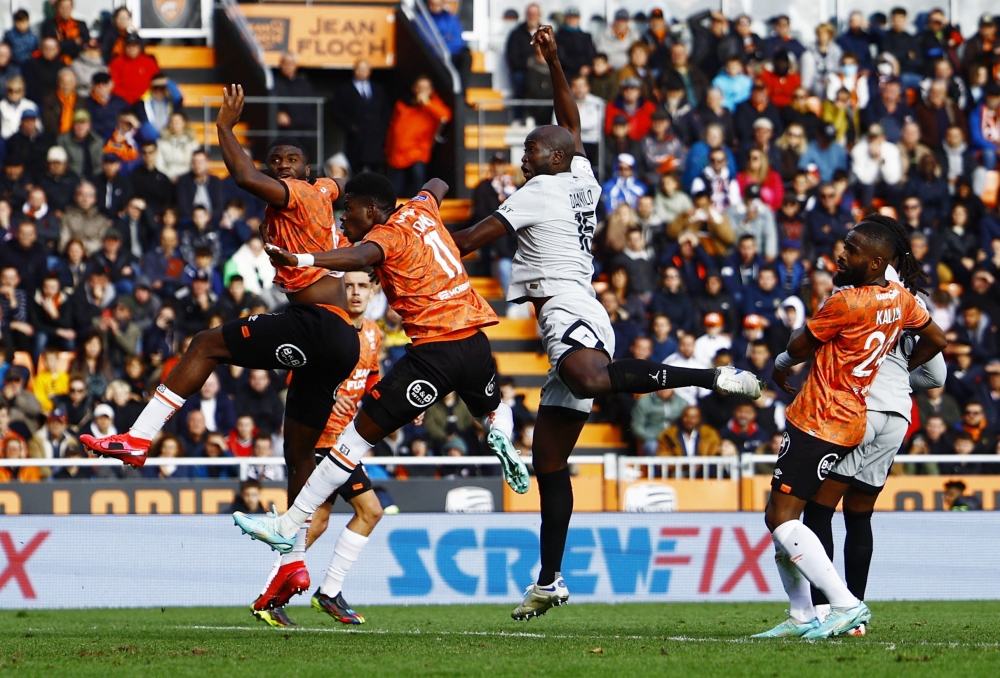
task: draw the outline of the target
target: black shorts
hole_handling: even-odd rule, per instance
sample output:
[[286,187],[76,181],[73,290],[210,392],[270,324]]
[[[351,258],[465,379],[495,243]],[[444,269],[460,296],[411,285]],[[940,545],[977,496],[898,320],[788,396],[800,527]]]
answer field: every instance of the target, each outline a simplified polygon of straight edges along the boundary
[[285,413],[288,418],[314,429],[323,430],[331,413],[337,389],[343,380],[349,377],[359,360],[359,342],[357,329],[337,313],[316,304],[289,305],[282,313],[255,315],[231,321],[222,326],[223,337],[232,356],[232,363],[249,369],[292,370],[293,376],[287,395]]
[[[362,463],[358,463],[347,481],[334,491],[326,501],[332,505],[338,496],[348,502],[352,499],[372,489],[372,483]],[[329,453],[331,448],[316,448],[315,453],[317,466]]]
[[361,407],[384,431],[392,432],[407,424],[441,398],[455,390],[474,417],[479,418],[493,411],[499,405],[500,396],[497,384],[496,366],[488,339],[481,331],[459,340],[424,343],[408,347],[406,352],[363,400]]
[[839,445],[815,438],[789,424],[783,436],[782,443],[771,484],[772,490],[788,494],[807,501],[813,497],[836,464],[842,457],[851,452],[854,448]]

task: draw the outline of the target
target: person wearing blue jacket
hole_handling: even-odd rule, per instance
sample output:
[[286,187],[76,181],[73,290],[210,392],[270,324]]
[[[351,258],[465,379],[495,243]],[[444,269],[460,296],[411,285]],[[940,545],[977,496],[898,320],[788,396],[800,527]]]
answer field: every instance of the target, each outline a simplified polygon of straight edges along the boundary
[[753,79],[745,73],[742,61],[739,56],[732,56],[727,59],[723,70],[712,80],[712,86],[717,88],[723,93],[723,104],[731,113],[735,111],[737,106],[750,98],[753,83]]
[[979,152],[982,165],[989,171],[996,167],[998,150],[1000,150],[1000,85],[995,82],[988,82],[984,87],[982,102],[974,108],[970,116],[969,123],[970,136],[973,148]]
[[[463,76],[471,70],[471,53],[462,36],[463,29],[460,20],[446,9],[444,5],[444,0],[429,0],[427,6],[433,22],[450,53],[453,65]],[[425,40],[429,37],[425,35]]]

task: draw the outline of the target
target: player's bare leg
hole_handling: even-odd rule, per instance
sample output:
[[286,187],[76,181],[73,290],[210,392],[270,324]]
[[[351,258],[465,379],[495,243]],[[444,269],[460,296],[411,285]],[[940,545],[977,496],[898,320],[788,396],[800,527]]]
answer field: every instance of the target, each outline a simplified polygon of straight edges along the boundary
[[344,599],[342,593],[342,586],[344,579],[366,545],[370,535],[384,514],[375,491],[368,491],[352,498],[349,502],[355,510],[355,514],[340,534],[324,581],[312,598],[312,606],[344,624],[364,624],[364,617],[354,611]]
[[541,568],[538,579],[526,589],[524,600],[511,614],[514,619],[523,620],[542,615],[552,607],[564,604],[568,601],[569,593],[560,573],[565,544],[573,508],[573,491],[568,468],[568,459],[584,427],[585,419],[569,417],[559,413],[561,408],[542,406],[538,411],[532,448],[533,465],[540,496],[541,525],[540,532]]
[[174,413],[184,405],[186,399],[198,391],[213,371],[221,364],[227,364],[232,358],[219,327],[197,333],[186,352],[165,381],[159,385],[153,397],[128,432],[100,439],[84,433],[80,438],[82,443],[99,455],[116,458],[134,467],[142,467],[151,442]]

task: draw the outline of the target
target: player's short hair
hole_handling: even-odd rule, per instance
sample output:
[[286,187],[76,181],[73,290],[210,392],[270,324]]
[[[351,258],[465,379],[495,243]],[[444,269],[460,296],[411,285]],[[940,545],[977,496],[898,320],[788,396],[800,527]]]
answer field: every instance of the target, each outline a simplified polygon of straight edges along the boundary
[[365,267],[347,272],[354,272],[363,273],[367,275],[370,282],[374,284],[378,281],[378,278],[374,268],[371,266],[365,266]]
[[305,162],[308,163],[309,157],[308,151],[302,143],[296,139],[291,137],[277,137],[268,147],[266,157],[270,155],[275,148],[281,146],[287,146],[295,148],[300,151]]
[[396,204],[396,196],[395,191],[391,183],[385,176],[371,172],[361,172],[346,183],[344,192],[353,197],[368,201],[380,210],[387,213],[392,211]]
[[876,214],[867,216],[855,227],[854,231],[865,236],[869,242],[890,253],[890,261],[895,258],[896,244],[895,238],[893,233],[889,226],[882,221],[889,218],[882,215]]

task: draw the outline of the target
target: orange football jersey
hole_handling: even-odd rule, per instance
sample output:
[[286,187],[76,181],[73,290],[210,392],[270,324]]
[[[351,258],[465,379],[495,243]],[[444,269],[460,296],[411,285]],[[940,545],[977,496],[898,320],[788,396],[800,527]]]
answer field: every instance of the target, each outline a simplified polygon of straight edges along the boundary
[[[268,237],[271,243],[294,253],[310,253],[334,250],[333,232],[335,228],[333,205],[339,196],[339,188],[334,180],[326,178],[321,178],[312,183],[302,180],[282,180],[288,191],[288,205],[283,209],[276,209],[268,205],[265,210]],[[325,269],[314,267],[283,267],[278,267],[274,282],[288,292],[300,291],[331,272]]]
[[389,304],[401,316],[404,329],[414,343],[444,338],[498,323],[497,316],[485,300],[473,289],[456,245],[441,221],[437,201],[430,193],[422,191],[413,199],[401,206],[385,224],[376,225],[362,241],[377,244],[384,253],[384,261],[375,268]]
[[351,376],[341,384],[336,393],[336,398],[348,397],[352,403],[352,410],[343,416],[332,412],[316,447],[321,448],[333,447],[340,434],[353,419],[362,398],[379,380],[379,369],[378,356],[381,343],[381,331],[375,322],[366,318],[359,333],[360,359]]
[[923,329],[931,320],[929,313],[918,305],[916,298],[897,283],[890,282],[886,288],[871,285],[841,290],[830,297],[816,315],[806,323],[806,328],[824,345],[816,351],[815,359],[803,388],[786,411],[786,420],[813,437],[839,445],[853,447],[862,442],[865,433],[867,412],[865,398],[881,364],[895,345],[904,329]]

